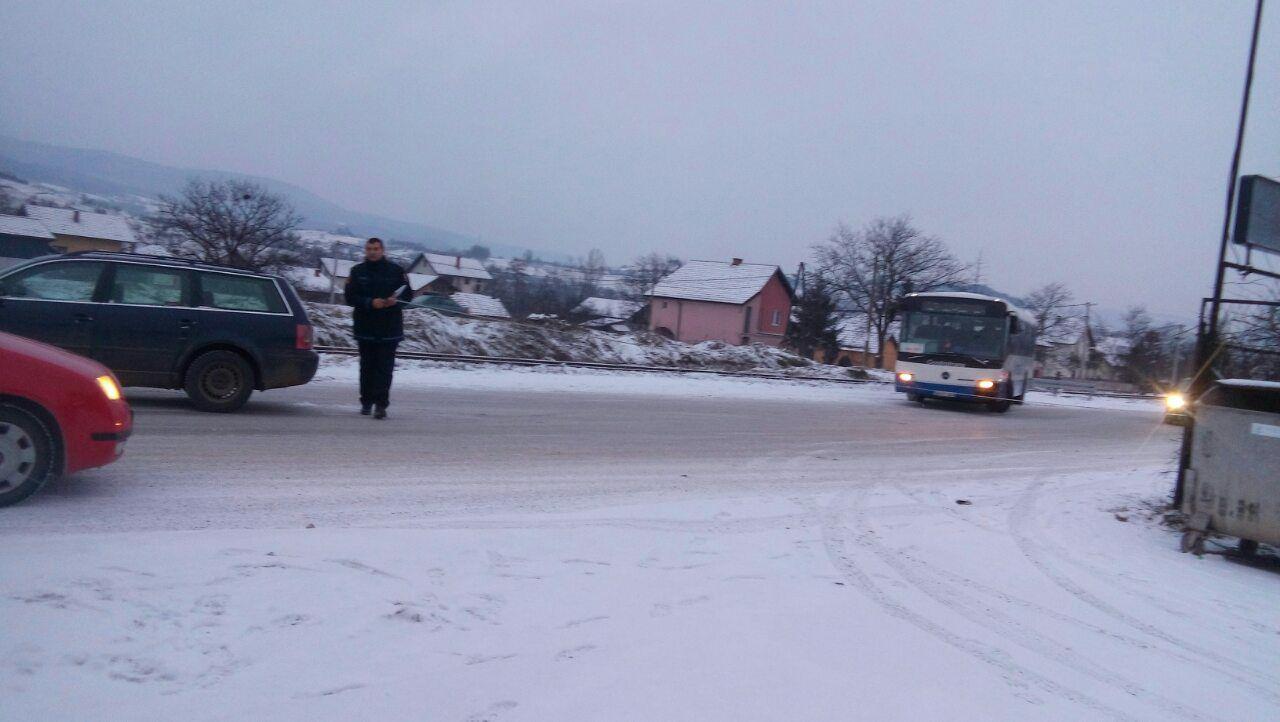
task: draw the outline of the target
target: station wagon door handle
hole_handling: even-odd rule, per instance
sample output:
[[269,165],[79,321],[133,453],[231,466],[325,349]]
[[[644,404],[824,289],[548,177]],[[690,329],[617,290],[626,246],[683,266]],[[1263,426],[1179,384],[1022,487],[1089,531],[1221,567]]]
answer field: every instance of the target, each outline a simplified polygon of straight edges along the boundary
[[81,324],[91,322],[94,320],[92,316],[86,313],[77,313],[72,317],[77,324]]
[[180,328],[184,330],[188,330],[192,328],[198,324],[198,321],[190,319],[180,319]]

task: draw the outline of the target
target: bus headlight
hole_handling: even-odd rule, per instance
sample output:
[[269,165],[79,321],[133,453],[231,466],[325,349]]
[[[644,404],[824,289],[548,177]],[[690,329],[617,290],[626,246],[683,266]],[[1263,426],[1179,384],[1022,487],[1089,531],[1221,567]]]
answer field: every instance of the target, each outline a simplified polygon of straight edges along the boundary
[[1186,405],[1186,400],[1183,394],[1174,392],[1166,395],[1165,400],[1167,410],[1172,411],[1177,411],[1183,409]]
[[995,388],[996,382],[990,379],[982,379],[977,381],[977,388],[980,390],[991,390]]
[[913,381],[914,377],[913,373],[907,372],[902,372],[897,375],[898,380],[903,383],[909,383]]

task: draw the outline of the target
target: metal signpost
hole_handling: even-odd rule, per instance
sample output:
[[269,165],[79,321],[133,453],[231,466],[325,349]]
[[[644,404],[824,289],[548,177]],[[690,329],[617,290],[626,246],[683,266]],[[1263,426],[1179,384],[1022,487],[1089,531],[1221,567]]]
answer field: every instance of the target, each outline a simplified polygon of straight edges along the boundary
[[[1240,207],[1236,209],[1237,182],[1255,67],[1264,0],[1257,0],[1247,68],[1234,152],[1231,164],[1220,247],[1212,296],[1203,300],[1196,349],[1195,364],[1189,392],[1190,401],[1199,398],[1211,385],[1214,379],[1212,369],[1223,350],[1233,345],[1222,341],[1219,325],[1222,304],[1256,305],[1274,305],[1270,302],[1223,298],[1227,270],[1280,280],[1280,274],[1254,267],[1250,263],[1252,250],[1280,253],[1280,225],[1276,225],[1280,202],[1280,183],[1260,176],[1249,176],[1240,180]],[[1173,499],[1176,508],[1182,505],[1187,474],[1191,461],[1195,421],[1193,416],[1184,433],[1180,455],[1179,472]],[[1247,247],[1246,263],[1234,263],[1227,258],[1231,243],[1233,210],[1237,210],[1234,242]],[[1278,353],[1267,349],[1246,349],[1253,352]]]

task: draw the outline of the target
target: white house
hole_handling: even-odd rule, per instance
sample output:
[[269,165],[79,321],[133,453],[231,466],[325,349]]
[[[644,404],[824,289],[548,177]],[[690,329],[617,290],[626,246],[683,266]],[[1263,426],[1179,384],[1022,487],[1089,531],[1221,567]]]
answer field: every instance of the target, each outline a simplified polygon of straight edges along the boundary
[[420,253],[410,264],[407,270],[411,273],[438,276],[437,286],[447,286],[453,290],[468,293],[483,293],[491,283],[492,277],[479,260],[458,255],[448,255],[432,253]]

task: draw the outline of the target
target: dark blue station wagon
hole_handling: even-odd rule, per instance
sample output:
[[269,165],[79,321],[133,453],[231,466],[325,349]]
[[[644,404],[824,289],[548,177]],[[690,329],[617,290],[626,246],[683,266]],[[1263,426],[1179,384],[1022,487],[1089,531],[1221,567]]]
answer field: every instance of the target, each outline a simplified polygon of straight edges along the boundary
[[171,258],[123,253],[85,252],[39,258],[0,271],[0,330],[38,340],[99,361],[116,373],[123,385],[185,390],[197,408],[209,411],[232,411],[243,406],[254,391],[306,384],[314,377],[319,359],[312,347],[313,331],[302,302],[287,281],[274,276]]

